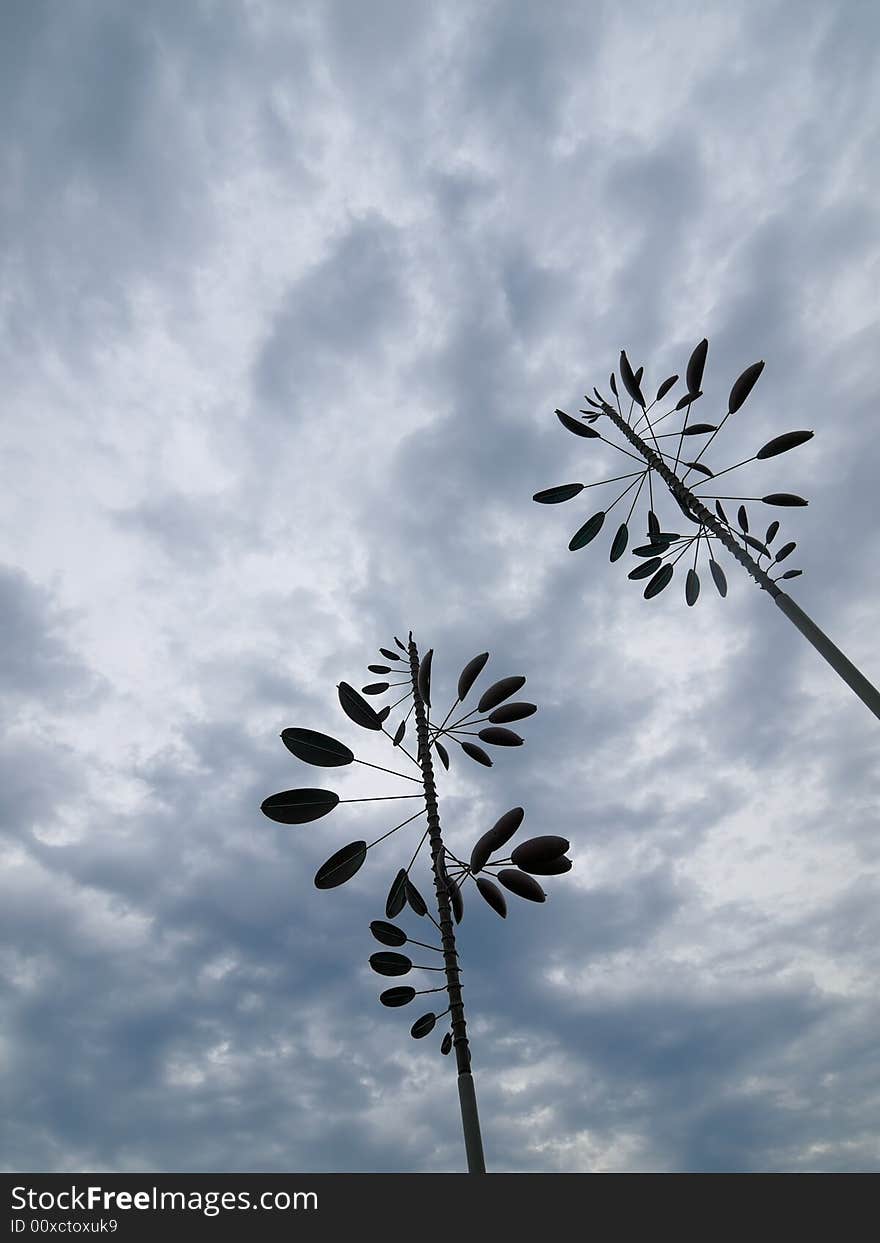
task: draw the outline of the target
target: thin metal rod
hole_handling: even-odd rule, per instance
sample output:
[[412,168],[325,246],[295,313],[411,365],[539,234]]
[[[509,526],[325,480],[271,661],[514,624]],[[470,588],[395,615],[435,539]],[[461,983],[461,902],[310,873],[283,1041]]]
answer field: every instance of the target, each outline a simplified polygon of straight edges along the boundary
[[450,1006],[453,1043],[456,1054],[462,1122],[468,1169],[468,1173],[486,1173],[474,1087],[470,1069],[470,1054],[460,980],[450,899],[447,887],[442,877],[444,851],[434,777],[425,706],[418,689],[419,651],[410,632],[408,645],[419,749],[430,838],[433,871]]
[[880,693],[848,659],[800,607],[793,601],[740,545],[736,543],[728,529],[702,504],[700,500],[666,465],[642,438],[609,407],[605,413],[664,481],[672,494],[682,505],[689,508],[705,526],[709,528],[763,590],[768,592],[782,611],[878,719],[880,719]]
[[366,847],[368,850],[379,844],[392,834],[419,817],[425,814],[424,809],[420,810],[403,822],[395,826]]
[[395,770],[391,770],[375,764],[355,758],[354,762],[394,775],[401,777],[401,778],[417,782],[419,779],[408,774],[399,773]]

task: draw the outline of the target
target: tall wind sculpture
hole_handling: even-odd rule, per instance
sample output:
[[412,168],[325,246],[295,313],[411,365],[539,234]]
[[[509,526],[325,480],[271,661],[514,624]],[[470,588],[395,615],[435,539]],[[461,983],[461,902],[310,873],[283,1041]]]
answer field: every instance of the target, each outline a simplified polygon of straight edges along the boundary
[[[639,464],[639,469],[595,483],[565,483],[536,492],[532,500],[546,505],[569,501],[586,489],[629,479],[612,503],[592,515],[572,536],[568,549],[578,551],[597,537],[609,512],[635,488],[627,517],[618,528],[610,548],[610,561],[617,561],[628,547],[630,522],[646,481],[648,502],[646,542],[631,551],[640,561],[629,573],[630,580],[648,580],[643,593],[646,600],[657,596],[671,581],[677,561],[694,551],[684,582],[687,606],[695,605],[700,594],[699,557],[705,551],[714,584],[722,598],[728,593],[725,573],[715,556],[719,544],[734,557],[877,717],[880,717],[880,693],[778,584],[800,575],[803,571],[781,567],[797,545],[788,540],[773,554],[769,549],[779,530],[779,520],[771,521],[762,540],[752,532],[745,501],[786,508],[806,506],[807,500],[790,492],[772,492],[758,497],[710,493],[719,478],[750,463],[776,457],[812,440],[813,430],[791,430],[772,439],[749,458],[716,471],[702,459],[726,421],[741,409],[764,368],[763,360],[750,365],[735,381],[728,397],[727,410],[720,422],[690,422],[691,408],[703,395],[701,387],[709,343],[705,338],[694,348],[686,368],[686,390],[671,410],[652,416],[651,412],[677,384],[679,375],[672,375],[659,386],[655,399],[648,405],[643,394],[643,367],[634,372],[624,350],[620,353],[619,375],[630,404],[625,416],[614,372],[608,381],[617,409],[594,387],[595,398],[584,396],[592,410],[580,410],[580,420],[559,409],[555,412],[564,429],[583,439],[600,439]],[[655,509],[654,478],[667,488],[684,519],[698,529],[685,535],[663,529]],[[591,425],[604,416],[629,444],[629,449],[607,439]],[[658,424],[683,411],[683,425],[676,430],[657,433]],[[736,528],[729,520],[721,501],[739,501]],[[685,460],[685,445],[702,444],[692,460]],[[677,440],[674,454],[660,446],[659,439]],[[714,499],[714,514],[703,502]]]
[[[345,682],[338,683],[339,704],[350,720],[364,729],[382,733],[418,772],[417,776],[360,760],[342,741],[299,726],[283,729],[281,739],[290,752],[305,763],[330,768],[359,763],[420,785],[419,793],[383,795],[380,799],[419,799],[424,806],[371,843],[356,840],[336,851],[317,871],[314,885],[325,891],[350,880],[361,868],[370,850],[424,815],[428,824],[407,866],[399,869],[392,881],[385,908],[386,919],[371,921],[370,930],[376,941],[391,948],[371,954],[369,965],[379,976],[400,977],[419,970],[444,973],[445,983],[437,987],[394,986],[382,992],[379,999],[385,1007],[404,1007],[421,994],[447,993],[448,1007],[439,1014],[432,1010],[418,1017],[409,1030],[412,1038],[424,1039],[447,1014],[449,1025],[439,1048],[444,1056],[455,1050],[463,1131],[469,1173],[486,1172],[468,1042],[455,928],[464,915],[463,888],[468,880],[498,915],[506,918],[507,908],[503,889],[529,901],[544,902],[546,894],[535,877],[563,874],[571,868],[566,838],[547,835],[524,841],[504,857],[496,857],[517,832],[525,816],[521,806],[510,809],[476,842],[468,862],[458,859],[443,842],[432,756],[435,752],[446,770],[451,765],[447,743],[457,743],[463,754],[479,764],[492,767],[491,755],[472,737],[491,747],[514,748],[525,740],[507,726],[531,716],[538,708],[532,703],[511,700],[527,680],[522,676],[505,677],[487,687],[474,707],[449,723],[457,707],[462,706],[489,658],[488,652],[472,658],[459,676],[456,699],[439,724],[430,722],[432,648],[420,659],[411,631],[406,646],[395,636],[398,650],[379,648],[386,663],[368,665],[369,671],[382,677],[400,675],[400,680],[375,682],[362,687],[363,695]],[[341,799],[333,790],[302,788],[282,791],[265,799],[260,808],[268,818],[285,825],[300,825],[324,817],[340,803],[375,800]],[[410,875],[427,840],[429,845],[437,914],[435,918]],[[418,917],[429,919],[439,933],[441,945],[413,939],[393,922],[407,907]],[[410,957],[396,951],[407,943],[442,956],[443,965],[415,966]],[[377,697],[402,687],[407,688],[399,700],[377,710],[362,696]],[[392,710],[411,700],[393,735],[384,726]],[[403,745],[410,716],[415,724],[416,755]]]

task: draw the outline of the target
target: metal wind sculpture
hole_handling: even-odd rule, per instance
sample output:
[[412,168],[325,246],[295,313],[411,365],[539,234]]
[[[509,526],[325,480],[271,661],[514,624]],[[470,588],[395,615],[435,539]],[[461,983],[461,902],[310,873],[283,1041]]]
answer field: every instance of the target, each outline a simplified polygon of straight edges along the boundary
[[[709,341],[703,339],[692,352],[686,368],[686,391],[672,409],[651,419],[650,412],[672,389],[680,378],[673,374],[660,385],[654,400],[648,405],[643,394],[643,367],[634,372],[624,350],[620,353],[619,375],[631,406],[624,416],[614,372],[608,381],[617,405],[616,410],[596,388],[584,398],[593,410],[580,410],[581,421],[558,409],[555,413],[565,430],[585,439],[600,439],[640,464],[641,469],[592,484],[569,483],[537,491],[532,500],[545,504],[565,503],[587,488],[624,480],[630,480],[610,505],[591,516],[573,535],[568,547],[575,552],[596,538],[609,512],[635,487],[627,519],[619,525],[610,549],[610,561],[618,561],[628,546],[630,521],[646,480],[648,485],[647,542],[631,550],[640,561],[627,577],[637,581],[647,579],[643,597],[651,600],[671,582],[675,564],[693,548],[693,561],[684,580],[687,606],[694,606],[701,590],[697,562],[705,546],[711,576],[721,597],[727,594],[726,576],[713,551],[713,542],[722,546],[734,557],[877,717],[880,717],[880,693],[778,584],[802,574],[802,570],[779,568],[797,546],[793,540],[783,544],[774,555],[769,549],[780,528],[777,519],[770,522],[762,541],[750,532],[749,513],[742,502],[737,511],[738,530],[728,519],[721,501],[757,502],[776,507],[801,507],[809,502],[794,493],[775,492],[760,496],[735,496],[697,491],[713,485],[715,480],[751,462],[775,457],[811,440],[812,430],[793,430],[773,438],[749,458],[716,472],[701,460],[725,422],[740,410],[765,367],[763,360],[751,365],[734,381],[721,423],[689,422],[692,405],[699,400]],[[663,529],[655,511],[652,475],[666,485],[684,518],[698,529],[685,535]],[[589,425],[605,416],[637,453],[613,442]],[[655,432],[656,426],[671,415],[684,411],[683,424],[677,431]],[[693,460],[683,460],[683,446],[708,435]],[[674,455],[658,445],[662,438],[678,438]],[[704,505],[704,500],[715,500],[715,514]]]
[[[482,766],[493,766],[489,754],[472,737],[490,746],[506,748],[522,745],[524,739],[507,726],[533,715],[537,705],[509,700],[525,683],[525,676],[504,677],[485,689],[476,706],[449,723],[455,709],[463,703],[490,657],[484,652],[466,664],[458,680],[457,697],[439,725],[430,723],[432,648],[421,659],[410,632],[407,646],[394,637],[401,654],[388,648],[378,649],[388,663],[368,665],[370,672],[382,676],[402,674],[400,681],[371,683],[362,688],[363,695],[343,681],[337,686],[340,705],[351,721],[365,729],[384,734],[418,771],[418,777],[361,760],[342,742],[305,728],[286,728],[280,738],[297,758],[318,767],[338,767],[356,762],[420,785],[420,793],[379,796],[388,799],[421,799],[425,806],[372,842],[354,841],[336,851],[316,872],[315,886],[329,890],[351,879],[361,868],[370,850],[423,815],[428,824],[407,866],[396,872],[387,899],[384,919],[370,922],[372,937],[390,949],[371,954],[369,965],[379,975],[398,978],[414,970],[445,972],[445,984],[435,988],[391,987],[380,994],[379,1002],[388,1007],[403,1007],[419,995],[446,992],[449,1004],[442,1013],[426,1012],[411,1025],[410,1033],[416,1040],[426,1036],[449,1014],[449,1027],[439,1048],[444,1056],[455,1050],[460,1104],[468,1169],[472,1173],[486,1172],[471,1066],[454,926],[463,919],[463,884],[472,879],[478,892],[499,916],[506,917],[506,899],[499,885],[521,898],[542,903],[546,896],[535,877],[562,874],[571,869],[568,841],[558,836],[541,836],[521,843],[505,858],[493,858],[517,832],[525,816],[522,807],[510,808],[475,844],[468,863],[457,858],[443,842],[431,752],[435,752],[448,771],[450,755],[441,738],[457,743],[463,753]],[[308,788],[283,791],[264,800],[260,810],[272,820],[289,826],[319,820],[342,802],[375,801],[371,799],[342,799],[330,790]],[[427,839],[429,843],[438,917],[433,916],[410,875]],[[410,937],[392,921],[407,908],[433,923],[440,935],[440,946]],[[442,955],[443,966],[415,966],[409,956],[395,951],[407,943]],[[362,695],[379,696],[404,685],[407,689],[397,702],[376,710]],[[412,703],[392,735],[384,728],[391,711],[409,699]],[[410,716],[415,716],[416,755],[403,745]]]

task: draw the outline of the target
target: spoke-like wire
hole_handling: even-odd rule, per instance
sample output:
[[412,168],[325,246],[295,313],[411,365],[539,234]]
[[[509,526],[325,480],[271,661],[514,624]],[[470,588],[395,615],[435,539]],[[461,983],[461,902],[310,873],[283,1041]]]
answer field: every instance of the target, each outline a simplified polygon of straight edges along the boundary
[[405,870],[408,875],[414,864],[417,857],[429,834],[430,829],[426,829],[424,834],[417,847],[409,864]]
[[411,694],[411,686],[410,690],[394,703],[389,706],[389,711],[393,711],[399,704],[405,701]]
[[601,432],[599,435],[600,440],[636,461],[642,464],[643,459],[625,449],[601,435]]
[[402,799],[419,798],[423,796],[420,794],[413,794],[411,795],[381,796],[364,797],[353,799],[339,799],[339,803],[349,803],[367,801],[389,801]]
[[673,467],[673,474],[677,471],[678,464],[683,443],[683,439],[687,426],[692,403],[689,401],[685,408],[685,415],[684,422],[679,434],[679,442],[676,453],[675,459],[675,463]]
[[399,829],[410,823],[415,819],[422,815],[426,814],[425,809],[422,809],[406,820],[393,828],[371,843],[367,847],[368,850],[372,848],[388,837]]
[[646,466],[641,475],[641,479],[626,520],[627,526],[630,521],[646,478],[650,472],[650,468]]
[[[756,455],[717,472],[713,472],[713,476],[703,478],[689,485],[690,489],[697,494],[695,489],[706,484],[712,484],[717,478],[757,459]],[[683,483],[686,479],[688,471],[682,478]]]
[[412,938],[407,938],[408,943],[432,950],[443,954],[442,948],[418,941]]
[[395,770],[391,770],[375,764],[355,758],[354,762],[385,772],[391,775],[395,775],[404,779],[412,781],[419,782],[419,779],[408,774],[399,773]]
[[[421,773],[421,767],[415,757],[405,748],[402,743],[397,743],[397,749],[407,756],[419,769]],[[385,729],[383,724],[382,731],[393,743],[394,741],[393,736]]]
[[606,516],[614,507],[636,484],[636,480],[634,479],[606,509],[605,512]]

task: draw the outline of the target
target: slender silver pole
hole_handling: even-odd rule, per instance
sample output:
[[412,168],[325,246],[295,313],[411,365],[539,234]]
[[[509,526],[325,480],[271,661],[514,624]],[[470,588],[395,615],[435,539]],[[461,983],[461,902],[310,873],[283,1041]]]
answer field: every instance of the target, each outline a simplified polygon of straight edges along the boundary
[[713,532],[760,586],[772,596],[780,609],[873,713],[880,720],[880,693],[848,659],[812,620],[769,576],[745,550],[733,538],[728,530],[701,502],[699,498],[671,471],[662,459],[610,406],[604,412],[666,484],[679,504],[685,511],[689,508],[698,519]]
[[466,1027],[451,906],[447,883],[444,855],[425,707],[418,688],[419,655],[410,632],[408,645],[419,750],[419,762],[422,772],[434,878],[449,1000],[453,1041],[457,1062],[459,1095],[466,1154],[469,1173],[486,1173],[475,1092],[470,1063],[470,1053]]

